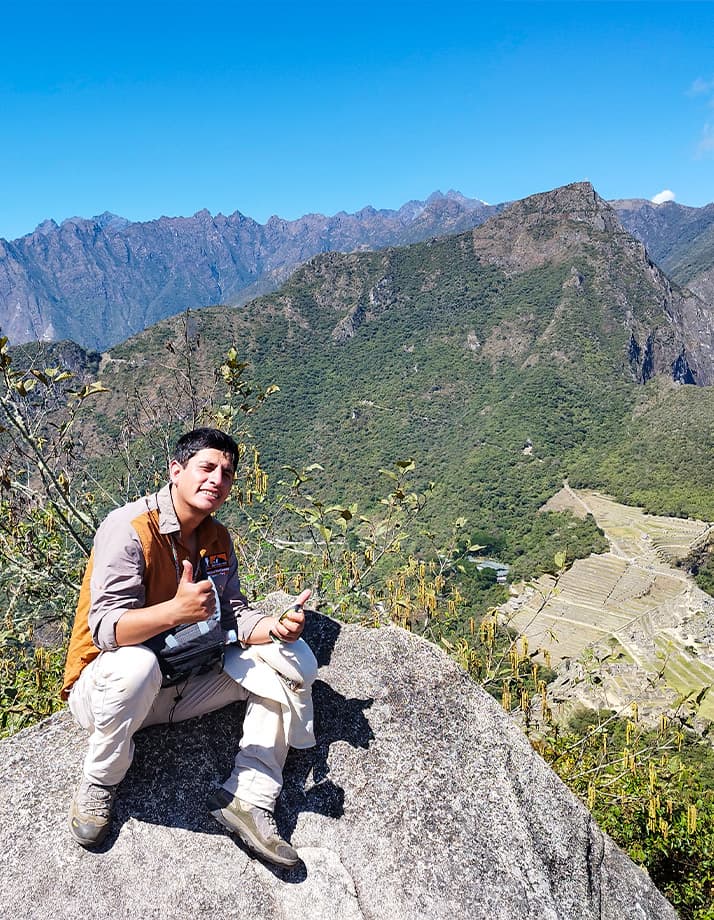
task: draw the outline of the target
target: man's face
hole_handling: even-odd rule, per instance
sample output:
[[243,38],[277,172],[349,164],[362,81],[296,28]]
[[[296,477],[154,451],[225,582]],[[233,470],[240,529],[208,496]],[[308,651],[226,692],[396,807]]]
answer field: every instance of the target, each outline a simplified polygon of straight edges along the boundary
[[172,460],[169,468],[171,481],[173,485],[172,495],[175,508],[180,520],[184,516],[200,514],[206,516],[218,510],[228,497],[234,478],[234,471],[231,458],[218,449],[206,448],[199,451],[182,466],[177,460]]

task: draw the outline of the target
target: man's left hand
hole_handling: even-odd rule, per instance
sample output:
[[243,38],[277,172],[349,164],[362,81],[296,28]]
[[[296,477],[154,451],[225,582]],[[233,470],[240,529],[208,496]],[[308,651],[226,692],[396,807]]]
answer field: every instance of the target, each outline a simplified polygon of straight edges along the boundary
[[292,605],[278,618],[274,619],[271,631],[279,640],[286,642],[294,642],[300,637],[304,629],[305,621],[304,605],[311,595],[311,589],[306,589],[299,596]]

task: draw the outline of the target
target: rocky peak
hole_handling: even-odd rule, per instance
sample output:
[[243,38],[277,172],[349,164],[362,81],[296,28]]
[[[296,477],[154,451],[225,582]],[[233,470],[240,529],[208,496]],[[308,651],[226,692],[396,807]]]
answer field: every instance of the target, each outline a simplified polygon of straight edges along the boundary
[[503,211],[475,229],[473,235],[475,253],[484,260],[498,265],[508,271],[522,272],[548,263],[561,262],[570,256],[574,247],[591,238],[593,233],[622,235],[624,232],[615,212],[607,202],[599,196],[589,182],[580,182],[528,197],[513,203]]
[[[614,208],[598,195],[590,183],[580,182],[523,199],[474,229],[472,233],[474,253],[483,261],[496,265],[510,276],[548,265],[571,264],[580,277],[586,264],[599,291],[606,292],[612,321],[623,327],[629,340],[626,347],[632,376],[640,383],[657,374],[666,374],[679,382],[707,385],[714,381],[714,316],[694,294],[676,289],[649,256],[644,245],[623,227]],[[580,289],[570,284],[571,291]]]
[[57,231],[59,225],[52,219],[47,219],[40,223],[35,229],[34,233],[43,236]]
[[96,224],[104,230],[118,231],[125,228],[131,224],[129,220],[125,218],[108,211],[106,211],[92,219]]

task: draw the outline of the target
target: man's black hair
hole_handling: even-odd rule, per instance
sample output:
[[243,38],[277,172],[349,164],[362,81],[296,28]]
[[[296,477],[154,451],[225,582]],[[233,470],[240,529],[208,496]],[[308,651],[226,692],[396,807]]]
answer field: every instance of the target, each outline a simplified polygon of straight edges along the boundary
[[234,472],[238,467],[238,450],[236,442],[227,434],[215,428],[197,428],[182,435],[176,443],[172,457],[183,466],[197,453],[204,449],[216,449],[231,457]]

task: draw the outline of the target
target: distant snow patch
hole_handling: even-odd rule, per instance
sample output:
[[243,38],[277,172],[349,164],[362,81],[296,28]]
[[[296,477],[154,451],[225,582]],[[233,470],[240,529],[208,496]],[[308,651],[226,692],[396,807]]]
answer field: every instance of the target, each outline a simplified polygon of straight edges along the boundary
[[659,204],[670,201],[674,201],[676,197],[674,192],[668,189],[665,189],[652,197],[651,202],[655,204]]

